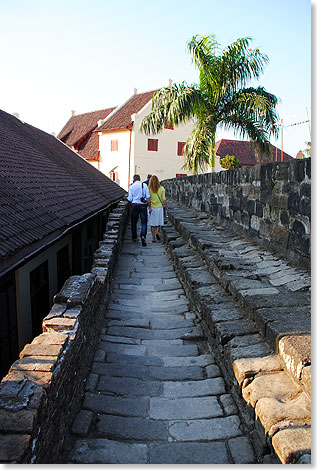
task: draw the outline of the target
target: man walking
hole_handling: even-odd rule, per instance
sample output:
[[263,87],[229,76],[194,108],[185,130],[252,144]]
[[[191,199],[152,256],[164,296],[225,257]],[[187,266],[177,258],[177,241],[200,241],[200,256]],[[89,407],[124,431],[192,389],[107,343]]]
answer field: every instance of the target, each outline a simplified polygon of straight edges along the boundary
[[141,238],[142,246],[146,246],[147,222],[147,207],[149,207],[150,214],[152,211],[148,186],[140,181],[140,176],[136,174],[133,178],[133,183],[129,186],[127,199],[131,204],[131,221],[132,239],[135,243],[137,240],[137,223],[140,215],[141,223]]
[[147,178],[144,182],[146,184],[147,184],[148,187],[149,183],[149,182],[152,175],[150,173],[149,175],[148,173]]

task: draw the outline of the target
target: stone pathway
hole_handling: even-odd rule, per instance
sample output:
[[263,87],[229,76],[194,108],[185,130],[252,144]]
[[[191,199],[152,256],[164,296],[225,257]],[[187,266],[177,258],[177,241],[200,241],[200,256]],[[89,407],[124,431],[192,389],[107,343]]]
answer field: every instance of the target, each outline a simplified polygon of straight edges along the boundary
[[153,244],[149,234],[147,248],[130,241],[130,227],[126,233],[117,273],[113,283],[113,292],[106,313],[90,375],[87,380],[86,392],[81,409],[73,424],[74,444],[66,463],[89,464],[198,464],[256,463],[255,457],[248,437],[244,435],[236,407],[230,395],[226,391],[225,383],[215,360],[202,336],[195,314],[189,311],[187,299],[161,242]]

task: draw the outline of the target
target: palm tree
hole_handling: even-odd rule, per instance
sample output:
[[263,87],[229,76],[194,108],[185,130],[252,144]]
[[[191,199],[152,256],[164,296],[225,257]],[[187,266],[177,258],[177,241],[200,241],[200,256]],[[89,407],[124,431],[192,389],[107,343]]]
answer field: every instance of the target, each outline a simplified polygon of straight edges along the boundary
[[155,93],[152,100],[152,110],[143,120],[139,130],[147,135],[156,134],[162,130],[165,123],[175,125],[193,119],[195,126],[184,147],[185,163],[184,167],[196,173],[199,168],[203,170],[208,166],[215,167],[215,139],[217,126],[227,129],[233,128],[235,132],[239,132],[242,137],[248,137],[257,147],[263,153],[269,152],[271,147],[269,141],[270,135],[278,136],[277,115],[275,110],[278,100],[274,95],[269,93],[262,87],[245,87],[253,79],[258,79],[263,72],[264,66],[269,59],[257,49],[249,49],[250,38],[239,39],[222,51],[214,35],[200,37],[195,35],[188,43],[188,49],[194,63],[200,74],[199,84],[188,85],[184,82],[166,87]]

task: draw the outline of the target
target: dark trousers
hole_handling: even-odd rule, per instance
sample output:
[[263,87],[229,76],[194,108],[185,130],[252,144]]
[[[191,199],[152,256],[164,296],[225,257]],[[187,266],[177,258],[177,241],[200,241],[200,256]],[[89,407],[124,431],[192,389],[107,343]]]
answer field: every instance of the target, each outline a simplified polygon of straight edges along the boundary
[[146,237],[147,229],[147,205],[145,205],[131,204],[131,223],[132,237],[133,239],[137,239],[137,223],[140,215],[141,223],[141,237]]

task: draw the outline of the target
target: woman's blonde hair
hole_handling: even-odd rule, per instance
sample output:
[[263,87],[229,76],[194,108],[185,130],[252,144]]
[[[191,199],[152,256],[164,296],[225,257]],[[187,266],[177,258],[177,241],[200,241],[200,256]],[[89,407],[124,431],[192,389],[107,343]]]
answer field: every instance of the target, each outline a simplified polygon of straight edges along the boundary
[[151,192],[153,193],[157,193],[161,185],[160,186],[160,182],[156,175],[152,175],[150,179],[148,187]]

